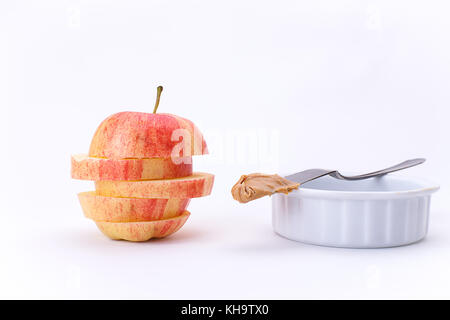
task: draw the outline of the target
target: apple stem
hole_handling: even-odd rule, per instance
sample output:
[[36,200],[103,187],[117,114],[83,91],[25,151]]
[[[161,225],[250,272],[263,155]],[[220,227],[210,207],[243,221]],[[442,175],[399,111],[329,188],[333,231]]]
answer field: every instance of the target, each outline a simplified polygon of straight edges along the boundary
[[161,94],[163,90],[163,87],[162,86],[158,86],[157,89],[157,95],[155,105],[153,111],[153,113],[156,113],[157,109],[159,105]]

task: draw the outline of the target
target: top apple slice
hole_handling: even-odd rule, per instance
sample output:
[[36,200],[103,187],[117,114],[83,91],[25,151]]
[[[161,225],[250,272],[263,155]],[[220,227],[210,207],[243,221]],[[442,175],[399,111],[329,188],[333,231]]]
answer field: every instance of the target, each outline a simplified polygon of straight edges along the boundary
[[156,113],[126,112],[121,112],[112,115],[105,119],[96,130],[90,146],[89,155],[91,157],[115,159],[132,159],[153,158],[157,157],[164,158],[170,158],[189,157],[193,155],[200,155],[208,153],[207,146],[202,134],[194,124],[189,120],[172,114]]
[[156,158],[134,159],[111,159],[91,157],[83,154],[79,154],[71,156],[71,175],[73,179],[90,180],[135,180],[158,179],[165,179],[183,177],[188,176],[192,174],[192,157],[180,158]]

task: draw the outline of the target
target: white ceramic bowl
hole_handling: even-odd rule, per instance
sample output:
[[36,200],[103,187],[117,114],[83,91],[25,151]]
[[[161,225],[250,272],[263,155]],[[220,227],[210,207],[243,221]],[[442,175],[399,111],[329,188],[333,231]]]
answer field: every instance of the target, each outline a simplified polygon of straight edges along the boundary
[[430,201],[430,195],[440,189],[438,185],[419,179],[408,179],[389,174],[382,177],[356,181],[345,181],[326,176],[301,185],[299,189],[287,194],[276,194],[272,196],[273,229],[276,233],[289,239],[311,244],[339,247],[358,248],[374,248],[400,246],[416,242],[422,239],[426,236],[428,228]]

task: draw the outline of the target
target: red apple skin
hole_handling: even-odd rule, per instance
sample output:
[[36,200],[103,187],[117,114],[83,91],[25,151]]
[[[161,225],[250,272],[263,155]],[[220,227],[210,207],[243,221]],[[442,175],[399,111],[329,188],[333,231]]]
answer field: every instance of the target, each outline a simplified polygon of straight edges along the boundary
[[175,163],[172,158],[127,159],[114,159],[96,158],[85,155],[73,155],[71,158],[71,175],[73,179],[88,180],[133,180],[156,179],[165,179],[183,177],[188,176],[192,174],[192,157],[180,158]]
[[129,198],[107,197],[96,195],[95,192],[84,192],[77,194],[85,216],[90,219],[97,221],[116,222],[135,222],[168,219],[181,215],[186,209],[191,199],[179,199],[175,198],[169,199],[147,199]]
[[169,219],[152,221],[136,222],[105,222],[97,221],[96,224],[98,227],[105,235],[114,240],[141,241],[146,241],[152,238],[160,238],[168,236],[179,230],[186,222],[190,214],[187,210],[179,216]]
[[194,155],[208,154],[206,143],[200,132],[190,120],[171,114],[157,113],[121,112],[112,115],[105,119],[100,125],[95,133],[90,146],[89,156],[94,157],[117,159],[136,158],[136,159],[160,157],[167,158],[173,156],[172,152],[180,140],[172,141],[172,135],[175,130],[180,129],[185,129],[190,134],[191,142],[191,146],[190,150],[185,150],[184,154],[178,156],[186,157]]
[[95,181],[96,194],[104,196],[115,197],[151,198],[180,198],[184,199],[189,198],[194,198],[206,196],[210,194],[214,183],[214,175],[207,173],[198,172],[188,177],[172,179],[158,180],[128,181]]

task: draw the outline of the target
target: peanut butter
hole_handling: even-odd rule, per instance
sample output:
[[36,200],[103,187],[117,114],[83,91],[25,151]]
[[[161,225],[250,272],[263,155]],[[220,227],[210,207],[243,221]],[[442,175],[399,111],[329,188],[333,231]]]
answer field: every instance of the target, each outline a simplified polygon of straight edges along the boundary
[[247,175],[242,175],[236,184],[233,186],[231,191],[233,198],[241,203],[246,203],[253,200],[269,195],[269,196],[275,193],[283,193],[287,194],[293,190],[298,188],[300,184],[288,180],[276,174],[270,175],[266,174],[254,173]]

